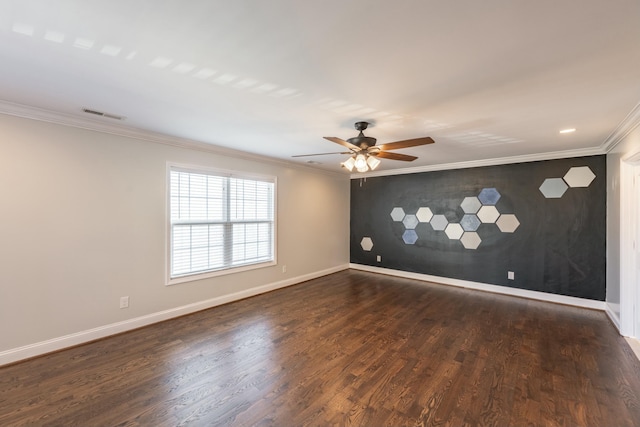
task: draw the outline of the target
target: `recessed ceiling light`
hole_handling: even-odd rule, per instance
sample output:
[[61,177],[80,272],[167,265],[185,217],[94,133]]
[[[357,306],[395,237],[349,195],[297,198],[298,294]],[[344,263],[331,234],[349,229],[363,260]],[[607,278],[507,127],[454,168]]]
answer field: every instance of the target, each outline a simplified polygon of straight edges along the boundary
[[564,129],[559,131],[559,133],[563,134],[572,133],[576,131],[576,129],[574,128],[567,128],[569,129]]

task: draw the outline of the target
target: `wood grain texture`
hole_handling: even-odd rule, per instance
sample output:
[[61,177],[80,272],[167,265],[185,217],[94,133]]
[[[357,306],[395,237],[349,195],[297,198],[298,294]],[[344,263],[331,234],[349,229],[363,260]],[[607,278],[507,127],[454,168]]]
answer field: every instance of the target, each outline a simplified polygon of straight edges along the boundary
[[640,362],[601,312],[480,292],[357,271],[345,271],[277,291],[161,323],[0,369],[0,426],[40,425],[47,426],[212,426],[384,426],[640,426]]

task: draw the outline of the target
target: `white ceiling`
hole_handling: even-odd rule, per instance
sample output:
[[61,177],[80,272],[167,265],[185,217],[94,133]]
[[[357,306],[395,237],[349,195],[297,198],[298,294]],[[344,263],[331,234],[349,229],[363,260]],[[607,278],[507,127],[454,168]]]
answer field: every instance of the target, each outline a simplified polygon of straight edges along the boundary
[[[436,144],[397,151],[420,157],[411,163],[383,159],[382,170],[601,148],[609,136],[640,101],[640,0],[565,0],[418,0],[414,1],[330,0],[317,1],[285,0],[254,1],[160,0],[0,0],[0,100],[139,130],[150,131],[301,163],[311,160],[322,163],[313,167],[339,171],[339,163],[347,156],[333,155],[291,159],[292,155],[342,151],[342,147],[325,140],[322,136],[354,137],[353,122],[363,120],[374,123],[365,133],[382,143],[424,136],[434,137]],[[127,117],[123,122],[83,114],[83,107]],[[559,129],[577,128],[574,134],[560,135]]]

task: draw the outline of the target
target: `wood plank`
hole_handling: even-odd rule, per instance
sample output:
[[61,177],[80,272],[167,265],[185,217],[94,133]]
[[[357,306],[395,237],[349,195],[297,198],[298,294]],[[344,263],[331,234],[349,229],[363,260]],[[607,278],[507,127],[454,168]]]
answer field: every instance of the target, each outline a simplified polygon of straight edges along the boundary
[[188,425],[272,426],[291,425],[601,425],[640,426],[640,363],[602,312],[438,285],[353,270],[339,273],[13,365],[0,368],[0,425],[144,425],[165,426]]

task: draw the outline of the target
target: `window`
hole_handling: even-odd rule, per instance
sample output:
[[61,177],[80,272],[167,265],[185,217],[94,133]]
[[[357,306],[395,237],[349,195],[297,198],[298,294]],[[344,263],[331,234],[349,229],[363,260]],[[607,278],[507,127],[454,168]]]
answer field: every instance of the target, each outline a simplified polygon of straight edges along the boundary
[[274,209],[275,178],[267,178],[169,166],[169,216],[170,220],[169,251],[169,283],[175,283],[199,276],[220,274],[226,270],[253,267],[265,263],[274,264]]

